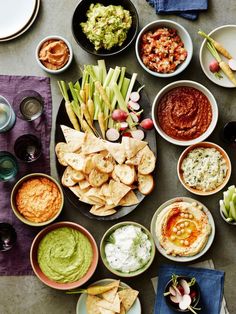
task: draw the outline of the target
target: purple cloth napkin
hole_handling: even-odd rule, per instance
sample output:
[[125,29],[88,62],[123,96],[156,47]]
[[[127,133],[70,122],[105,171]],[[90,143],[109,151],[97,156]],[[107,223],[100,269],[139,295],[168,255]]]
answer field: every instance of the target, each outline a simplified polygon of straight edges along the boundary
[[17,137],[24,134],[30,133],[35,135],[42,140],[42,153],[39,159],[31,163],[25,163],[18,160],[19,170],[17,177],[14,181],[4,182],[0,182],[0,222],[7,222],[13,225],[17,233],[17,243],[11,250],[4,252],[0,252],[0,275],[29,275],[33,273],[31,268],[29,254],[32,241],[35,235],[39,232],[39,228],[27,226],[17,219],[12,211],[10,203],[10,195],[13,186],[18,179],[27,174],[35,172],[41,172],[50,174],[50,140],[52,113],[52,102],[50,84],[50,79],[46,77],[24,76],[12,76],[0,75],[0,95],[4,96],[12,105],[14,97],[20,92],[24,90],[35,90],[44,98],[44,113],[38,118],[30,123],[17,118],[14,128],[5,133],[0,133],[0,150],[8,151],[14,154],[14,143]]

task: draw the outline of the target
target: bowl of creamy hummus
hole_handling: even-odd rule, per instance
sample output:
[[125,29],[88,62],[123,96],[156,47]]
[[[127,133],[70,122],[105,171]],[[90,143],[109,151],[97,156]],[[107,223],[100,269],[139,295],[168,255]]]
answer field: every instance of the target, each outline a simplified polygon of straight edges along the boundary
[[152,263],[155,256],[155,244],[151,234],[144,226],[134,222],[127,221],[116,224],[106,231],[100,243],[100,254],[103,262],[107,269],[113,273],[121,277],[133,277],[139,275],[148,269]]
[[36,48],[35,54],[36,60],[39,66],[45,71],[52,74],[57,74],[62,72],[66,70],[70,65],[72,61],[73,57],[73,53],[72,48],[69,42],[64,38],[60,36],[54,35],[50,35],[52,36],[48,36],[40,41]]
[[55,179],[48,175],[43,173],[32,173],[21,178],[15,185],[12,190],[11,195],[11,206],[13,211],[17,218],[27,225],[36,226],[40,227],[49,224],[55,220],[60,214],[62,210],[64,203],[64,197],[62,189],[58,182]]
[[43,283],[52,288],[60,290],[67,290],[77,288],[87,282],[92,276],[96,269],[98,261],[98,249],[94,239],[87,229],[76,223],[63,221],[63,222],[54,223],[39,232],[31,244],[30,257],[31,265],[35,274]]

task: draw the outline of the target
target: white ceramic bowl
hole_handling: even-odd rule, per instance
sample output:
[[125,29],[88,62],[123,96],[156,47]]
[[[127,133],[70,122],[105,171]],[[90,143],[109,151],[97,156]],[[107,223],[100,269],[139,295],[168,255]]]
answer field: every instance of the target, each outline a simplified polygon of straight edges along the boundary
[[[212,93],[204,86],[194,81],[186,80],[181,80],[169,84],[159,91],[154,100],[152,107],[152,117],[155,127],[157,131],[164,139],[173,144],[183,146],[187,146],[195,144],[204,141],[213,131],[217,123],[218,117],[218,108],[217,103]],[[207,130],[200,136],[194,139],[190,140],[179,140],[171,137],[164,132],[160,126],[158,121],[157,114],[157,109],[160,101],[163,96],[168,92],[173,89],[177,87],[182,87],[184,86],[191,87],[195,88],[203,93],[208,99],[211,105],[212,109],[212,120]]]
[[[43,70],[51,74],[58,74],[66,70],[70,65],[72,61],[73,57],[73,52],[71,44],[64,38],[62,36],[54,35],[50,35],[41,40],[37,46],[35,52],[35,57],[38,64]],[[64,41],[69,50],[69,59],[67,63],[61,68],[57,70],[48,69],[48,68],[43,65],[43,64],[39,59],[39,52],[42,45],[45,41],[49,40],[52,39],[56,39]]]
[[[190,146],[185,149],[180,156],[178,162],[177,167],[177,171],[178,177],[182,185],[189,191],[194,194],[202,196],[208,196],[216,193],[223,189],[228,182],[230,178],[232,170],[231,163],[231,162],[227,153],[218,145],[214,143],[208,142],[202,142]],[[208,191],[202,191],[198,189],[194,188],[193,188],[185,183],[183,176],[183,171],[181,170],[181,166],[183,161],[191,151],[196,148],[215,148],[223,157],[227,165],[228,169],[226,176],[224,180],[219,186],[212,190]]]
[[[180,73],[187,67],[191,60],[193,52],[193,46],[191,38],[189,34],[185,28],[183,26],[176,22],[169,20],[157,20],[150,23],[143,27],[143,28],[137,36],[135,48],[136,54],[138,61],[145,71],[146,71],[152,75],[157,77],[161,77],[165,78],[174,76],[179,74]],[[186,50],[187,50],[188,54],[186,59],[183,63],[178,66],[176,70],[172,73],[159,73],[151,70],[146,67],[142,61],[141,57],[140,56],[140,44],[142,35],[147,32],[163,26],[165,27],[172,28],[176,29],[178,33],[184,44]]]

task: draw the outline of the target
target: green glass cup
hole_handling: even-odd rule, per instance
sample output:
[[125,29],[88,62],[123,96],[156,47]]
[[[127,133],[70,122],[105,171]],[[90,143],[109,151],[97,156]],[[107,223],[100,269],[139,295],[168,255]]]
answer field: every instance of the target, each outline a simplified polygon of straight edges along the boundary
[[0,151],[0,181],[4,181],[2,182],[8,181],[14,178],[16,175],[18,171],[18,164],[16,158],[10,153],[6,151]]

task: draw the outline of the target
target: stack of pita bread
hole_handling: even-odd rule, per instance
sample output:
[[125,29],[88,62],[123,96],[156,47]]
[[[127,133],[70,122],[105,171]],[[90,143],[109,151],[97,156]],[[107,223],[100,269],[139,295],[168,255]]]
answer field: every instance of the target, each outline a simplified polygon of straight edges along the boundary
[[155,167],[156,157],[148,146],[147,142],[128,137],[123,137],[121,143],[112,143],[99,138],[90,133],[83,133],[63,125],[61,126],[66,142],[61,142],[57,143],[55,150],[59,163],[66,167],[61,180],[63,185],[69,188],[81,201],[92,205],[90,212],[95,215],[105,216],[114,214],[117,206],[129,206],[138,204],[139,200],[134,192],[137,188],[141,194],[147,195],[153,190],[154,184],[152,173]]

